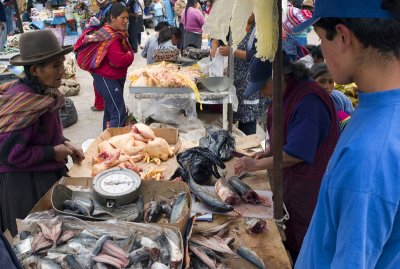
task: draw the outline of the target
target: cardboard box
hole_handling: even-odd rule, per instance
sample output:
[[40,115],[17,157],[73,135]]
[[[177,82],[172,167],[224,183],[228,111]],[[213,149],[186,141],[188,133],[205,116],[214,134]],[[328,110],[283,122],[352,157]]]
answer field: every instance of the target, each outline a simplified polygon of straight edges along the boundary
[[[152,128],[152,129],[157,137],[160,137],[165,139],[173,149],[175,155],[166,161],[162,162],[160,166],[153,163],[149,163],[139,162],[135,164],[140,167],[145,171],[149,171],[152,169],[163,169],[163,174],[165,179],[169,179],[173,175],[175,171],[179,166],[176,160],[176,155],[181,148],[182,144],[179,138],[178,130],[175,128]],[[109,139],[114,136],[125,134],[131,131],[131,127],[124,127],[122,128],[111,128],[107,129],[101,133],[89,147],[85,153],[85,158],[80,165],[73,165],[70,170],[68,174],[72,177],[91,177],[92,174],[93,158],[98,156],[99,152],[98,149],[98,145],[102,142]]]
[[[183,191],[187,193],[189,200],[189,208],[180,222],[176,223],[168,223],[168,219],[162,217],[157,224],[161,224],[165,226],[174,227],[178,228],[183,234],[185,230],[190,216],[191,200],[190,191],[186,183],[180,182],[158,181],[148,181],[142,181],[141,186],[141,193],[143,197],[144,203],[152,201],[153,199],[157,201],[172,198],[176,194],[175,191],[178,192]],[[65,177],[60,180],[58,184],[61,184],[71,188],[88,189],[92,189],[93,178],[82,177],[74,178]],[[40,211],[45,211],[53,208],[51,201],[51,195],[54,185],[39,201],[33,208],[29,214]]]

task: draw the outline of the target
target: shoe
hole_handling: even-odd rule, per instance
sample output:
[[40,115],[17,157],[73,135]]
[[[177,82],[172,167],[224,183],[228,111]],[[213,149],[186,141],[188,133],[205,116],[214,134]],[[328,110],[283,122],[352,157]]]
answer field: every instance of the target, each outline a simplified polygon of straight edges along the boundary
[[97,112],[98,111],[104,111],[104,109],[99,109],[94,106],[93,105],[90,109],[93,111]]

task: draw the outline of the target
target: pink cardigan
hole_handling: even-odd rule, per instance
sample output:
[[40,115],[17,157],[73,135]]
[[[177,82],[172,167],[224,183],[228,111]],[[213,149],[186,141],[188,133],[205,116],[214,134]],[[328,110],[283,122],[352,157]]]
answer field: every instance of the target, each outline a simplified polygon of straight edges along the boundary
[[205,23],[205,19],[203,15],[200,10],[197,9],[192,7],[189,7],[187,17],[186,19],[186,13],[187,12],[183,11],[181,17],[182,23],[184,26],[185,31],[198,33],[202,33],[202,27]]

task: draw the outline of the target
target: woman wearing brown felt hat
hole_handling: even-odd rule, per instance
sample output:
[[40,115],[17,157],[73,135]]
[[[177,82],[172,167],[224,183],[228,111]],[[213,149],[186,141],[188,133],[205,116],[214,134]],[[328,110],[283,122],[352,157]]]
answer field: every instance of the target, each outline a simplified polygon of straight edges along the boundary
[[62,126],[60,121],[59,112],[65,103],[63,95],[58,91],[64,71],[64,55],[72,51],[72,47],[62,48],[53,33],[48,30],[26,32],[21,35],[19,47],[21,53],[9,59],[12,65],[24,67],[25,77],[9,88],[0,93],[0,226],[2,233],[8,228],[13,236],[17,233],[15,218],[24,219],[38,201],[62,176],[66,176],[67,169],[65,165],[67,157],[71,156],[75,163],[80,163],[84,157],[83,152],[72,145],[63,135]]

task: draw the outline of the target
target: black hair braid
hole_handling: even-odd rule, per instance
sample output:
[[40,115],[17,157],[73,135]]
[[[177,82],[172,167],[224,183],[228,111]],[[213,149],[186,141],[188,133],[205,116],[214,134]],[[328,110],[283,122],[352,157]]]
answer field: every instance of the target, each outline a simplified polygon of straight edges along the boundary
[[31,66],[24,66],[24,69],[25,77],[24,77],[20,80],[21,82],[22,83],[28,86],[33,89],[34,93],[38,94],[42,94],[44,93],[44,89],[41,87],[39,82],[36,76],[33,75],[30,71]]
[[395,17],[400,18],[400,0],[382,0],[382,6],[381,4],[382,9],[384,9],[390,11]]

